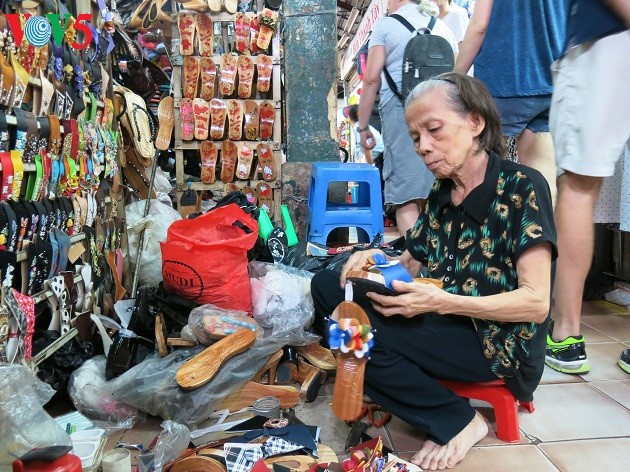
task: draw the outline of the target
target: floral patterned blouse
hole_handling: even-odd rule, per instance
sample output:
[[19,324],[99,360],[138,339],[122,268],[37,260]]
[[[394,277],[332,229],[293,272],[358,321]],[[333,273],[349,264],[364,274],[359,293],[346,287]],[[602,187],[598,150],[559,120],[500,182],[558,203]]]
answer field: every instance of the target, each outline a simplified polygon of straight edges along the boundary
[[[424,264],[429,277],[443,280],[445,290],[454,294],[468,296],[487,296],[518,289],[517,259],[526,251],[536,245],[545,242],[551,243],[554,260],[557,254],[555,245],[556,237],[550,193],[546,181],[537,170],[500,158],[491,152],[484,181],[470,193],[460,205],[454,205],[451,200],[452,179],[441,179],[435,181],[423,213],[411,230],[407,242],[407,248],[413,257]],[[541,324],[530,322],[504,322],[476,319],[474,323],[482,349],[494,373],[503,380],[519,399],[529,402],[540,379],[544,365],[545,342],[548,320]]]

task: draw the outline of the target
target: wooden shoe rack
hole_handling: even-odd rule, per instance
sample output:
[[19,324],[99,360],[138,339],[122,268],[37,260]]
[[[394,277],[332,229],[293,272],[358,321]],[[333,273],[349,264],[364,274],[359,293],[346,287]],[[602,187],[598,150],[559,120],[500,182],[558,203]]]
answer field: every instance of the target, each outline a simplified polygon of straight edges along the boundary
[[[185,181],[185,159],[190,155],[188,151],[199,151],[201,140],[182,140],[180,105],[183,97],[183,59],[178,50],[172,60],[173,65],[172,80],[173,95],[175,100],[175,119],[174,134],[175,166],[177,201],[179,202],[183,193],[189,188],[196,191],[210,190],[215,198],[221,198],[235,188],[242,189],[246,187],[255,189],[260,182],[267,184],[272,192],[271,199],[273,203],[271,219],[278,221],[281,217],[280,173],[282,161],[283,117],[281,77],[281,59],[279,34],[280,21],[277,26],[268,49],[259,53],[268,55],[272,60],[271,83],[268,92],[260,92],[257,88],[256,74],[254,73],[251,96],[247,99],[240,98],[238,92],[238,72],[233,94],[229,95],[221,95],[221,76],[220,72],[221,52],[244,55],[236,52],[236,18],[238,14],[230,14],[224,11],[220,13],[205,12],[212,18],[214,34],[214,48],[212,58],[217,67],[214,98],[223,100],[226,106],[231,99],[238,100],[245,111],[245,102],[256,102],[259,107],[266,102],[272,105],[275,116],[273,128],[270,138],[264,139],[258,134],[255,139],[245,139],[252,136],[251,132],[246,135],[246,126],[247,120],[243,120],[241,140],[231,141],[238,146],[246,146],[255,151],[260,143],[265,143],[272,148],[276,177],[273,181],[264,180],[259,157],[255,156],[248,179],[240,179],[237,172],[229,183],[221,180],[222,153],[225,140],[229,140],[227,125],[230,121],[226,117],[226,127],[223,139],[207,138],[214,143],[219,153],[215,168],[216,176],[212,183],[196,182],[189,184]],[[172,35],[174,40],[180,38],[178,24],[175,18]],[[255,72],[257,69],[258,53],[251,53]],[[258,13],[262,12],[263,2],[254,0],[254,5],[258,4]],[[196,38],[193,55],[200,55]]]

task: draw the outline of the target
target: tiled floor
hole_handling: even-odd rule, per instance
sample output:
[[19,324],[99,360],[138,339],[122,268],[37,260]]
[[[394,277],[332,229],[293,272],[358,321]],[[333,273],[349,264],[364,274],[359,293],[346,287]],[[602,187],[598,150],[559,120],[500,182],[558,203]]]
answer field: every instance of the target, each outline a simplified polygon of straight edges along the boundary
[[[581,376],[568,376],[546,368],[541,384],[535,393],[534,403],[536,410],[533,414],[519,411],[521,438],[518,444],[506,444],[498,440],[494,432],[494,415],[491,408],[478,405],[480,411],[491,424],[490,432],[453,471],[480,471],[488,469],[502,471],[564,472],[598,470],[616,472],[630,470],[630,377],[615,365],[622,349],[630,346],[630,317],[625,309],[603,302],[586,302],[584,308],[583,322],[591,368],[591,373]],[[296,409],[298,417],[308,424],[318,424],[322,427],[321,442],[330,446],[342,458],[348,427],[333,416],[330,408],[332,384],[327,382],[314,403],[300,403]],[[385,444],[404,458],[410,458],[422,443],[423,438],[414,432],[401,420],[395,418],[383,428],[367,430],[370,435],[382,435]],[[113,447],[118,440],[148,445],[160,429],[160,420],[155,418],[138,425],[132,430],[117,432],[110,437],[106,449]]]

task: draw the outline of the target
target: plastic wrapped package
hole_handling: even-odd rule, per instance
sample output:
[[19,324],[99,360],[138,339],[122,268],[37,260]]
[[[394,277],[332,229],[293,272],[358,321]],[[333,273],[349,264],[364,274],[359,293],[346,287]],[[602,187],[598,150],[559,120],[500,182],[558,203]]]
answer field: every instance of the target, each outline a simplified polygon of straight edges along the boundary
[[139,414],[137,409],[116,400],[105,387],[107,383],[105,373],[107,360],[105,356],[96,356],[87,361],[71,375],[68,390],[69,395],[77,410],[90,419],[99,427],[107,430],[132,428],[138,418]]
[[191,427],[205,420],[217,409],[228,394],[237,390],[253,377],[266,362],[272,354],[285,345],[284,341],[271,337],[263,338],[259,337],[250,349],[227,360],[212,380],[202,387],[189,391],[182,390],[178,385],[175,378],[177,370],[188,360],[206,347],[198,347],[187,349],[178,349],[165,357],[147,359],[106,384],[106,388],[117,400],[150,414]]
[[125,209],[129,247],[129,255],[133,270],[134,270],[140,234],[144,228],[144,240],[139,272],[139,286],[154,286],[162,282],[162,261],[160,243],[166,240],[167,230],[174,221],[181,219],[181,215],[171,207],[153,198],[150,205],[149,213],[146,218],[143,217],[146,200],[141,200],[127,205]]
[[173,188],[170,181],[167,173],[165,172],[158,166],[155,177],[154,184],[154,189],[156,193],[157,199],[162,203],[172,208],[172,201],[169,195]]
[[189,429],[184,425],[168,420],[161,424],[163,430],[159,433],[156,444],[153,449],[154,458],[154,464],[155,472],[161,472],[166,464],[172,461],[181,455],[188,446],[191,439],[191,435]]
[[37,378],[32,371],[22,365],[12,365],[0,363],[0,470],[11,470],[11,464],[17,458],[36,448],[55,446],[71,446],[71,438],[42,407],[56,394],[54,389]]
[[253,261],[249,264],[250,270],[250,283],[252,292],[253,312],[254,319],[265,329],[270,328],[274,337],[285,340],[286,344],[297,345],[311,344],[321,338],[304,330],[311,326],[314,316],[314,309],[310,289],[310,282],[313,276],[310,272],[283,265]]
[[257,322],[244,311],[223,309],[211,304],[205,304],[192,310],[189,316],[188,326],[192,329],[196,339],[201,344],[208,345],[240,329],[249,329],[255,332],[259,337],[263,335],[264,331]]

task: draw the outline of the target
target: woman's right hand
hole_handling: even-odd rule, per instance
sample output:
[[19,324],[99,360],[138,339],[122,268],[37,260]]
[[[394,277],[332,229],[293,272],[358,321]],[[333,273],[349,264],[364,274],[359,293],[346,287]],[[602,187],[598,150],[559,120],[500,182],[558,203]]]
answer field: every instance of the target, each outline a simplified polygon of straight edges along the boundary
[[340,282],[340,286],[342,289],[345,288],[346,282],[346,276],[349,271],[355,271],[362,270],[366,263],[368,259],[372,256],[376,254],[382,254],[386,257],[382,250],[376,249],[370,249],[363,251],[358,251],[352,254],[348,260],[344,265],[341,271]]

